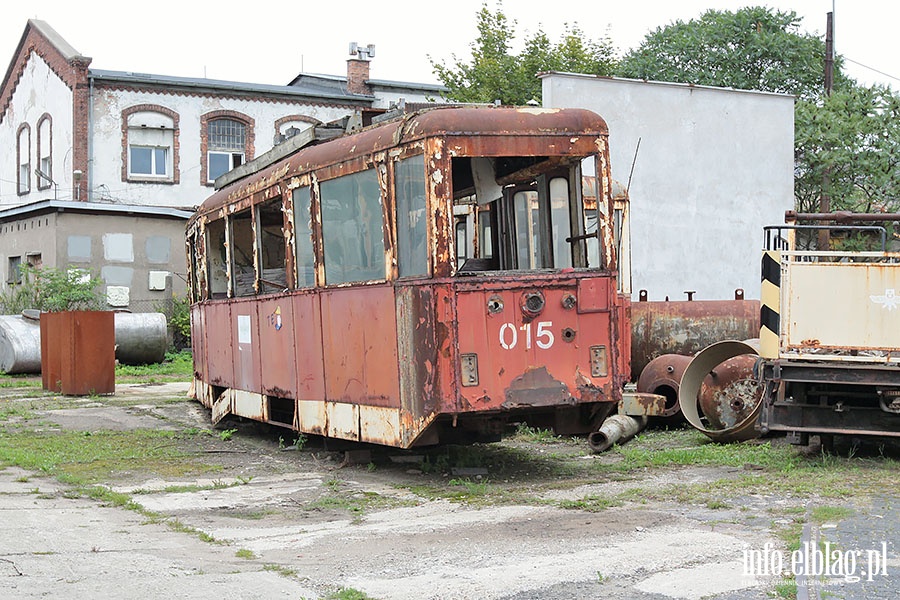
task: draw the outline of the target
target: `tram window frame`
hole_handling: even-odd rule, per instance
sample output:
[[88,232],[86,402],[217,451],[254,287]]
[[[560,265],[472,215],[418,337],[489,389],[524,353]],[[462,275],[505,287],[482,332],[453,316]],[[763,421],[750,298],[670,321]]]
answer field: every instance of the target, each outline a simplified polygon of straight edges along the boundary
[[284,230],[284,213],[282,196],[279,196],[254,205],[254,219],[256,244],[258,293],[262,294],[280,292],[287,289],[287,248]]
[[384,203],[377,169],[373,167],[319,182],[319,208],[321,216],[321,228],[325,285],[335,285],[386,280],[384,218]]
[[396,251],[398,266],[398,274],[400,278],[430,276],[428,221],[428,208],[424,154],[417,154],[395,161],[393,165],[394,179],[394,192],[396,223]]
[[292,191],[292,196],[294,220],[293,228],[294,234],[294,249],[295,279],[297,288],[310,288],[316,286],[316,259],[312,207],[311,189],[309,185],[296,188]]
[[205,260],[206,264],[207,294],[208,299],[222,299],[230,296],[230,278],[229,267],[230,261],[227,242],[228,230],[226,219],[209,220],[206,227]]
[[[258,270],[255,258],[256,235],[254,226],[253,211],[249,208],[231,214],[228,219],[229,241],[230,254],[229,252],[232,297],[246,297],[256,295],[258,286]],[[249,232],[249,240],[246,235],[245,230]]]

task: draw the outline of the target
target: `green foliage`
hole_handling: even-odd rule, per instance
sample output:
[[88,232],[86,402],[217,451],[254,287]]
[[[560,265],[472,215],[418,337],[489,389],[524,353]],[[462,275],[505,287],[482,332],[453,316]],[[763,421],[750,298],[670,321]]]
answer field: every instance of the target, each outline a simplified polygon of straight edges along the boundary
[[191,348],[190,300],[187,296],[179,297],[174,295],[172,306],[171,314],[167,316],[169,326],[173,333],[173,345],[177,349]]
[[614,51],[607,35],[596,42],[587,39],[577,24],[567,25],[561,40],[554,44],[540,28],[524,40],[524,49],[517,55],[511,49],[516,37],[516,21],[508,19],[502,10],[502,2],[498,2],[496,10],[492,13],[484,3],[478,14],[478,38],[470,45],[472,52],[469,63],[462,62],[453,54],[450,66],[429,59],[435,74],[444,85],[450,89],[449,99],[460,102],[489,103],[499,100],[506,105],[523,105],[531,101],[539,101],[541,97],[541,81],[535,76],[542,71],[562,71],[611,76],[614,65]]
[[56,312],[70,310],[103,310],[106,306],[105,301],[99,289],[102,280],[83,270],[71,270],[67,271],[51,268],[41,268],[23,264],[20,268],[21,280],[20,284],[10,286],[0,292],[0,310],[5,314],[17,314],[26,309],[34,309],[47,312]]
[[[745,7],[734,12],[709,10],[696,19],[686,22],[679,20],[649,33],[639,47],[627,53],[619,64],[616,75],[624,77],[786,93],[803,98],[817,98],[823,89],[825,47],[823,39],[800,31],[800,20],[794,11],[779,11],[765,7]],[[839,61],[835,61],[836,85],[840,83]]]
[[820,197],[823,191],[831,197],[831,210],[845,210],[857,212],[898,212],[900,205],[896,192],[900,180],[900,152],[900,97],[889,88],[880,86],[867,87],[853,86],[818,100],[797,101],[795,113],[795,154],[797,165],[795,180],[796,207],[799,212],[813,212],[818,209]]
[[[116,380],[127,379],[131,381],[135,378],[146,379],[152,382],[163,380],[189,380],[193,375],[193,362],[192,353],[188,350],[183,350],[179,352],[167,352],[163,362],[155,364],[139,365],[127,365],[117,364],[115,368]],[[0,387],[3,387],[3,379],[0,377]]]

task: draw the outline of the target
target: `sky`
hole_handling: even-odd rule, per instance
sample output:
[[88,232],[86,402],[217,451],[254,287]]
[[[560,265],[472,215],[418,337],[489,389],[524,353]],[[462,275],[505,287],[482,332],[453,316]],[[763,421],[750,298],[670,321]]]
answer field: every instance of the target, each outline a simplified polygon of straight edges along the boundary
[[821,0],[765,1],[659,0],[652,1],[560,0],[457,0],[430,2],[341,0],[335,3],[303,0],[224,3],[215,6],[242,6],[242,10],[213,10],[207,2],[160,0],[144,5],[98,0],[36,0],[5,4],[0,25],[0,58],[4,74],[30,17],[45,21],[81,54],[92,58],[91,68],[267,84],[285,85],[300,72],[345,76],[350,42],[376,45],[369,76],[376,79],[439,84],[433,72],[432,61],[449,65],[470,59],[470,47],[477,35],[477,15],[484,4],[492,11],[499,7],[514,24],[518,42],[541,28],[554,41],[558,41],[567,24],[577,24],[587,38],[597,40],[607,35],[620,55],[640,44],[646,34],[675,21],[697,18],[707,9],[735,10],[752,4],[797,12],[803,31],[823,34],[828,12],[834,11],[836,52],[848,59],[845,71],[862,84],[884,84],[900,90],[900,55],[892,43],[900,16],[900,3],[887,0]]

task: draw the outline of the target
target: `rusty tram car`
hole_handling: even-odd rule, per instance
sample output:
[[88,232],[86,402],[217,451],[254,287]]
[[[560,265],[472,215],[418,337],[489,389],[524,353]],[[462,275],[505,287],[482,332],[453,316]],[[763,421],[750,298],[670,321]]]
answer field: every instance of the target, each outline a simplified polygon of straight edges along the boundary
[[[629,289],[622,289],[616,266],[625,222],[612,201],[607,125],[600,116],[587,110],[457,106],[411,111],[327,141],[311,143],[220,188],[203,203],[187,226],[194,368],[193,396],[211,410],[214,423],[231,414],[309,434],[402,448],[446,442],[497,439],[505,424],[525,421],[568,433],[590,433],[617,407],[630,372]],[[583,179],[596,197],[585,199]]]

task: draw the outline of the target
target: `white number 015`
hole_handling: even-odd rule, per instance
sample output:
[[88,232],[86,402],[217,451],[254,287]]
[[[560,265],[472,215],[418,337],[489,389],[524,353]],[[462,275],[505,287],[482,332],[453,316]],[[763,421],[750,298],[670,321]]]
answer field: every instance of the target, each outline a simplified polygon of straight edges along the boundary
[[551,330],[552,322],[547,321],[543,322],[538,322],[532,337],[532,323],[526,323],[517,328],[511,323],[504,323],[499,330],[499,341],[502,348],[506,350],[514,349],[517,345],[519,340],[519,331],[524,332],[525,342],[526,349],[531,349],[533,341],[539,349],[549,349],[553,344],[555,339]]

